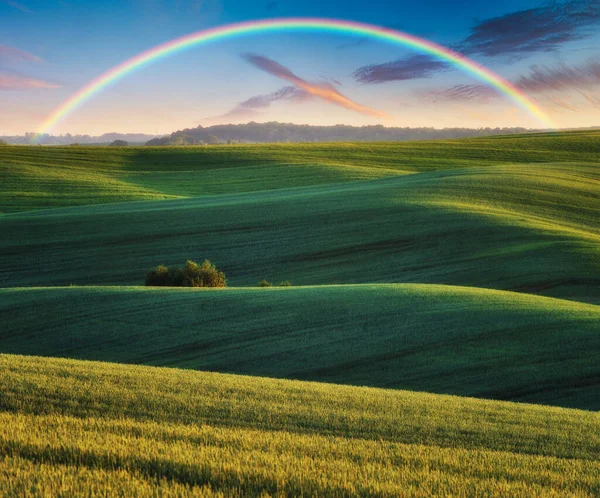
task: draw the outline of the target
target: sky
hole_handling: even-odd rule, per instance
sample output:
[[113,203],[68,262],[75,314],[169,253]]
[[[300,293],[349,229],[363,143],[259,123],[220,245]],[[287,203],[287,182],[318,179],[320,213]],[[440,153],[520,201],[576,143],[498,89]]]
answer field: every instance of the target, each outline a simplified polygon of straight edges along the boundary
[[[17,135],[36,131],[52,112],[94,78],[138,53],[184,35],[237,22],[286,17],[313,17],[359,21],[401,31],[444,45],[499,74],[536,102],[558,128],[600,126],[600,0],[535,1],[395,0],[305,0],[301,2],[289,0],[0,0],[0,135]],[[157,61],[127,75],[68,114],[50,130],[52,134],[79,134],[100,135],[107,132],[165,134],[176,130],[216,124],[275,121],[321,125],[341,124],[422,127],[542,127],[541,123],[501,93],[454,66],[425,53],[362,36],[345,36],[323,32],[301,33],[259,33],[197,46]]]

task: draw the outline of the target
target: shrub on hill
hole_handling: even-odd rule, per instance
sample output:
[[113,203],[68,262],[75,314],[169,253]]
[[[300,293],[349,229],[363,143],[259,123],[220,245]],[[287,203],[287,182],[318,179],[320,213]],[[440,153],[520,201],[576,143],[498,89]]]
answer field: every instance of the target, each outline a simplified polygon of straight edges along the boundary
[[145,285],[148,286],[170,286],[170,274],[170,270],[167,266],[159,265],[151,270],[146,276]]
[[289,281],[281,281],[279,285],[281,287],[285,287],[292,286],[292,283]]
[[263,279],[258,283],[258,287],[271,287],[272,285],[273,284],[265,279]]
[[126,141],[117,139],[110,143],[110,146],[127,146],[130,144]]
[[209,260],[206,260],[200,265],[194,261],[188,260],[183,268],[175,267],[168,267],[164,265],[159,265],[148,272],[145,282],[145,286],[191,287],[227,287],[226,278],[223,272],[219,271]]
[[183,270],[183,278],[184,286],[195,287],[226,287],[226,279],[224,273],[219,271],[209,260],[205,260],[202,265],[199,265],[193,261],[188,260]]

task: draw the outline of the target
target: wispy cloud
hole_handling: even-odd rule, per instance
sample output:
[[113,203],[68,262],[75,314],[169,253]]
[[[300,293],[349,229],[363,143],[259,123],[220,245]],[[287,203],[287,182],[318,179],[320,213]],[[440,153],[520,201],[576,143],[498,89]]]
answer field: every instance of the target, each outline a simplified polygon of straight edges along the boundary
[[23,50],[13,47],[4,45],[0,45],[0,61],[19,61],[40,62],[43,60],[39,57]]
[[595,86],[600,86],[600,61],[589,61],[581,66],[574,66],[563,63],[555,67],[541,66],[531,66],[531,75],[523,76],[517,80],[516,85],[523,90],[530,92],[552,91]]
[[14,73],[0,72],[0,90],[10,90],[33,89],[52,89],[59,88],[63,85],[21,75]]
[[[454,45],[453,50],[470,56],[477,55],[490,57],[507,56],[520,58],[535,52],[546,52],[556,50],[566,43],[583,39],[598,31],[600,24],[600,0],[569,0],[546,3],[535,8],[513,12],[502,16],[486,19],[474,25],[469,35]],[[353,73],[357,81],[368,84],[419,79],[429,77],[437,73],[451,69],[450,65],[434,57],[427,55],[419,55],[381,64],[374,64],[361,67]]]
[[294,86],[286,86],[272,93],[254,96],[238,104],[238,107],[245,109],[252,109],[267,108],[274,102],[285,100],[303,100],[310,97],[310,94]]
[[417,92],[417,95],[423,100],[429,103],[452,102],[473,102],[486,103],[498,97],[498,93],[493,89],[488,86],[482,85],[475,85],[463,84],[444,89],[439,89]]
[[2,3],[18,10],[25,13],[33,13],[33,11],[21,4],[12,0],[0,0],[0,3]]
[[274,103],[280,101],[291,101],[300,102],[313,97],[304,91],[294,86],[286,86],[272,93],[253,96],[237,104],[233,109],[222,115],[210,119],[214,121],[221,121],[224,119],[243,119],[258,118],[262,115],[261,110],[268,108]]
[[249,63],[266,72],[290,83],[297,88],[312,96],[329,102],[365,115],[374,116],[380,118],[388,118],[386,114],[380,111],[358,104],[342,94],[329,83],[322,83],[316,84],[310,83],[296,75],[292,71],[273,60],[263,56],[254,54],[244,54],[243,56]]
[[[530,73],[515,80],[514,85],[521,90],[535,97],[537,101],[547,108],[561,111],[580,111],[590,107],[600,109],[600,97],[598,93],[600,86],[600,62],[593,60],[576,66],[563,63],[552,66],[530,66]],[[503,97],[489,86],[477,84],[470,85],[458,85],[445,89],[438,89],[416,92],[417,97],[422,101],[428,103],[487,103]]]
[[590,27],[600,22],[600,2],[596,0],[572,0],[568,1],[554,1],[535,8],[515,12],[481,21],[472,28],[470,35],[458,44],[458,49],[467,54],[477,54],[489,56],[511,55],[554,50],[563,44],[575,40],[581,39],[591,34]]
[[320,76],[318,77],[325,81],[328,81],[337,86],[343,86],[341,82],[337,79],[332,77],[321,74]]
[[426,78],[436,73],[450,69],[449,64],[440,60],[427,55],[416,55],[390,62],[381,64],[375,64],[364,66],[356,70],[353,74],[356,80],[362,83],[379,83],[391,81],[399,81]]

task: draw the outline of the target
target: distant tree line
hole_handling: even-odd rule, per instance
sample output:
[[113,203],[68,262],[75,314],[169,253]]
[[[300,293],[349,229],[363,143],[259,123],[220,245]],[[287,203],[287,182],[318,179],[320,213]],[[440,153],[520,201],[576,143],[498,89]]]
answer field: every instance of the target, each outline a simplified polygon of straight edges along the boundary
[[444,139],[497,135],[504,134],[518,134],[532,131],[521,127],[513,128],[481,128],[477,129],[461,128],[437,129],[433,128],[387,127],[380,125],[358,127],[345,125],[323,126],[301,125],[275,122],[261,123],[252,122],[245,124],[231,125],[218,125],[205,128],[201,126],[174,132],[170,135],[151,139],[145,144],[151,146],[178,145],[197,145],[243,143],[331,142],[350,141],[356,142],[365,141],[398,141]]
[[111,145],[116,141],[125,141],[131,144],[143,145],[155,135],[132,133],[108,133],[98,136],[83,135],[77,134],[73,135],[69,133],[62,135],[55,135],[43,134],[39,137],[34,133],[25,133],[25,135],[0,137],[0,140],[3,140],[11,144],[26,145],[33,143],[38,143],[44,145],[70,145],[74,143],[85,145]]
[[[246,124],[238,124],[218,125],[204,128],[200,126],[174,132],[169,135],[157,137],[151,135],[130,133],[129,134],[109,133],[98,136],[65,134],[58,136],[43,134],[34,142],[46,145],[68,145],[74,143],[85,145],[108,145],[117,140],[127,141],[131,145],[199,145],[245,143],[303,143],[320,142],[401,141],[447,139],[499,135],[529,133],[543,131],[519,127],[505,128],[450,128],[438,129],[426,127],[417,128],[405,127],[385,127],[380,125],[356,127],[344,125],[324,126],[301,125],[275,122],[261,123],[251,122]],[[19,136],[1,136],[0,139],[10,144],[31,144],[37,136],[34,132]],[[599,127],[572,128],[571,130],[593,130]]]

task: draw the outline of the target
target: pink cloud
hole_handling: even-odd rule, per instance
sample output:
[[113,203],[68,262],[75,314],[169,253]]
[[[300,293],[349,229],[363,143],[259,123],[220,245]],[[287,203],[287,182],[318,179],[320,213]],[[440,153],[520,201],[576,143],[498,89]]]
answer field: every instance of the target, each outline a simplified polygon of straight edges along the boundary
[[252,54],[245,54],[244,57],[247,61],[256,67],[274,76],[284,80],[290,83],[303,92],[312,96],[329,102],[364,115],[372,116],[380,118],[390,118],[386,113],[364,106],[353,101],[341,93],[331,85],[327,83],[313,84],[299,77],[286,67],[273,60],[263,56]]
[[14,61],[21,61],[40,62],[43,60],[41,58],[35,55],[25,51],[17,48],[4,45],[0,45],[0,60],[2,59]]
[[16,74],[6,73],[0,73],[0,90],[9,90],[32,89],[51,89],[60,88],[62,85]]

